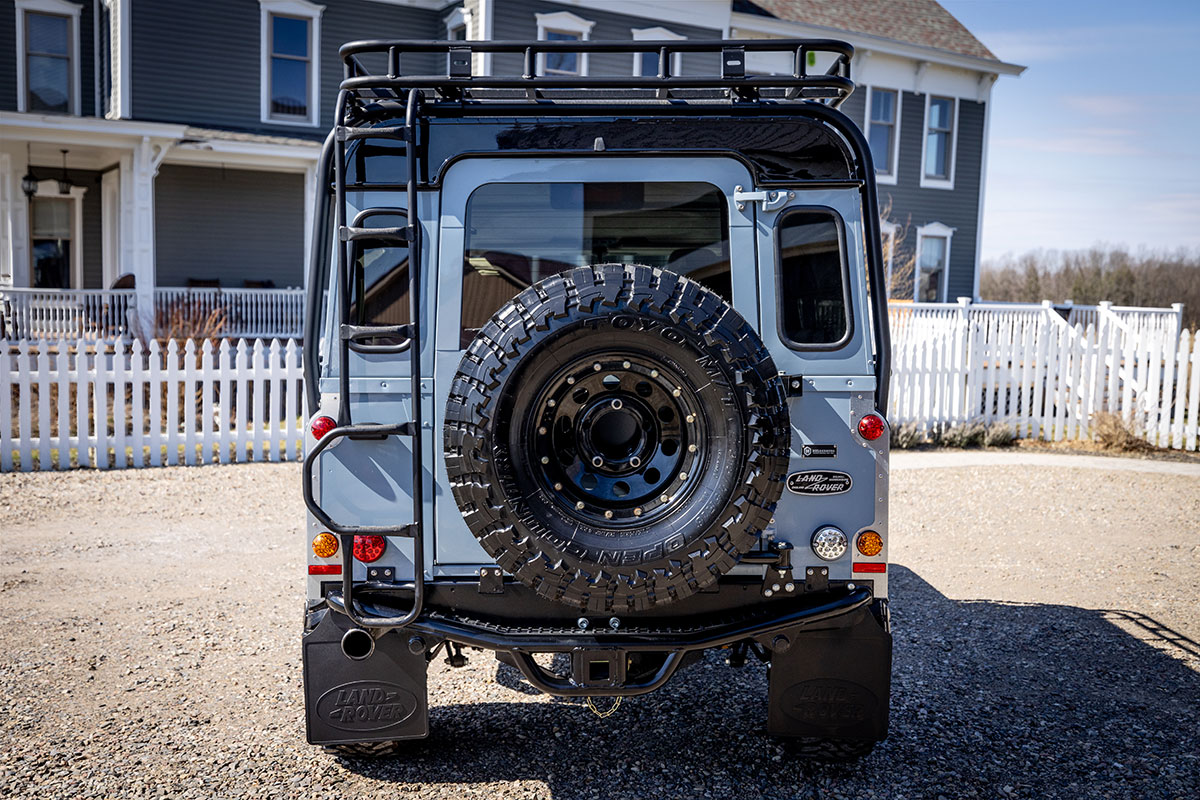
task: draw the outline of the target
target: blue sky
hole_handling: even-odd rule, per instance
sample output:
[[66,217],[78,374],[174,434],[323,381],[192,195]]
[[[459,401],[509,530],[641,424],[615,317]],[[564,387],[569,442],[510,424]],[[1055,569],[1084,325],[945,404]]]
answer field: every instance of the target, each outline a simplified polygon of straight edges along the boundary
[[1117,2],[1110,0],[939,0],[1001,59],[1029,67],[1021,77],[1002,76],[994,86],[982,248],[984,259],[1040,248],[1071,249],[1106,244],[1155,248],[1200,247],[1200,0]]

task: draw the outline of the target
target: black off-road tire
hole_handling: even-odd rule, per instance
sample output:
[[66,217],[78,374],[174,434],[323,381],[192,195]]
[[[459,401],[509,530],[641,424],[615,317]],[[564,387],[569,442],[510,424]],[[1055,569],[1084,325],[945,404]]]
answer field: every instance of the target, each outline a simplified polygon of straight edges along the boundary
[[[446,464],[452,491],[471,531],[500,566],[546,598],[592,612],[626,612],[673,602],[711,585],[753,547],[773,514],[786,477],[791,434],[785,394],[772,359],[752,327],[719,295],[677,274],[639,265],[606,264],[570,270],[544,280],[522,292],[495,314],[466,351],[450,392],[444,427]],[[641,402],[634,389],[648,400],[638,418],[647,461],[668,452],[689,458],[679,473],[644,469],[636,486],[646,501],[635,508],[594,504],[584,488],[554,483],[552,458],[574,458],[553,442],[563,432],[600,469],[601,458],[586,450],[591,434],[579,434],[574,421],[621,406],[603,397],[626,397],[627,415]],[[553,391],[572,392],[575,398],[589,384],[594,390],[591,401],[577,400],[576,417],[567,418],[568,400],[556,406]],[[601,475],[616,490],[624,484],[615,473]],[[683,432],[671,433],[654,419],[656,414]],[[673,481],[660,495],[650,480]],[[628,394],[605,394],[611,384]]]
[[857,761],[870,753],[877,743],[871,740],[857,740],[807,737],[785,739],[785,750],[794,757],[807,761],[840,763]]

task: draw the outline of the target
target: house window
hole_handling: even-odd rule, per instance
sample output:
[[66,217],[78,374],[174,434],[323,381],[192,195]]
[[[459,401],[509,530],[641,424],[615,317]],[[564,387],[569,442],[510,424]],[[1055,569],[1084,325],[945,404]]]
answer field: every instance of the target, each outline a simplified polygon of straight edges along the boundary
[[951,239],[954,229],[935,222],[918,228],[917,261],[917,279],[914,286],[914,300],[918,302],[941,302],[945,301]]
[[939,185],[943,188],[952,188],[954,159],[955,133],[954,127],[955,115],[955,100],[950,97],[927,97],[923,179],[923,185]]
[[898,156],[899,130],[899,93],[893,90],[872,88],[869,93],[868,139],[877,177],[889,178],[895,179]]
[[260,0],[262,11],[263,82],[262,91],[262,121],[290,124],[315,125],[319,123],[319,20],[322,7],[300,0]]
[[[637,77],[657,77],[659,73],[659,52],[639,53],[634,54],[633,75]],[[659,41],[682,40],[687,38],[663,27],[655,27],[640,29],[631,29],[633,41]],[[672,53],[669,71],[671,75],[682,75],[682,53]]]
[[898,232],[899,224],[885,220],[880,220],[882,259],[887,279],[886,285],[888,297],[898,296],[898,284],[904,280],[904,276],[894,272],[896,261],[896,250],[899,244]]
[[456,8],[443,18],[446,30],[446,39],[452,41],[467,41],[468,15],[461,6]]
[[466,40],[466,27],[464,23],[448,29],[448,40],[459,41]]
[[38,113],[80,114],[79,29],[80,5],[62,0],[16,0],[17,76],[17,110]]
[[[557,13],[536,14],[539,40],[553,42],[587,41],[594,23],[569,12],[555,12]],[[588,58],[586,53],[563,51],[538,53],[537,73],[543,75],[587,76],[588,72]]]
[[46,288],[71,289],[72,261],[73,256],[72,239],[73,198],[34,197],[30,204],[33,288]]

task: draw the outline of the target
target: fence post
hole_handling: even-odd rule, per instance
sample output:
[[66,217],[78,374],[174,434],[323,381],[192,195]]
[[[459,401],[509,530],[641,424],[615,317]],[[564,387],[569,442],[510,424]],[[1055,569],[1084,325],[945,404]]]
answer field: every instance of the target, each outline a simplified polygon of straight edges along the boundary
[[1173,337],[1177,340],[1180,334],[1183,330],[1183,317],[1184,303],[1173,303],[1171,307],[1174,317],[1174,324]]

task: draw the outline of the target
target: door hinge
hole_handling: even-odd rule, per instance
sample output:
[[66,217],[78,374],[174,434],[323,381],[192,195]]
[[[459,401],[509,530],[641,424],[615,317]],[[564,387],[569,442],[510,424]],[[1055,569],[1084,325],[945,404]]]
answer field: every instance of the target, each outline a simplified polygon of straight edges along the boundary
[[743,186],[735,186],[733,197],[739,211],[744,211],[747,203],[752,202],[760,202],[762,211],[771,211],[777,209],[789,200],[795,198],[795,192],[784,190],[771,191],[767,190],[749,191],[744,191]]

